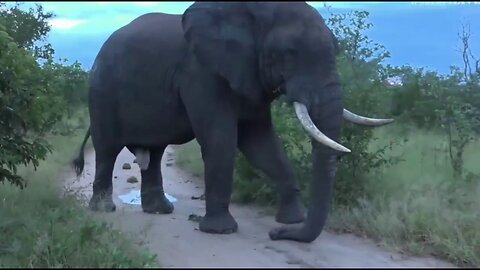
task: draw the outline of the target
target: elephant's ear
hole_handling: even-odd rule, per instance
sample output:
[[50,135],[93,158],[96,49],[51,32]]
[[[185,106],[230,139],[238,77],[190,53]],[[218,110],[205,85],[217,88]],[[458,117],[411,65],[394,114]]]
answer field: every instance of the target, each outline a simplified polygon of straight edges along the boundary
[[241,3],[217,2],[196,2],[185,11],[182,18],[182,26],[184,31],[184,35],[190,49],[194,54],[201,65],[226,79],[229,83],[231,88],[239,94],[248,98],[258,98],[261,90],[261,85],[259,79],[255,39],[253,33],[253,17],[245,5]]
[[337,55],[337,57],[340,52],[340,49],[339,42],[337,38],[333,32],[329,29],[330,31],[330,35],[331,33],[332,40],[334,47],[335,55]]

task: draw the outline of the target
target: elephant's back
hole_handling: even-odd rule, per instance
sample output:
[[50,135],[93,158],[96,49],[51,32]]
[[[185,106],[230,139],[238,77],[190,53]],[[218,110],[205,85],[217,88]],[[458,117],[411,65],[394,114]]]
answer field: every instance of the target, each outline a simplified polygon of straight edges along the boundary
[[106,47],[117,43],[128,44],[135,42],[146,41],[161,44],[168,40],[167,43],[176,42],[184,42],[183,38],[182,19],[182,15],[177,15],[161,13],[148,13],[138,17],[126,25],[113,32],[109,38],[105,43]]
[[113,37],[119,39],[126,44],[137,42],[135,45],[149,45],[143,42],[149,42],[150,44],[163,45],[171,44],[172,46],[176,45],[180,45],[180,43],[184,43],[182,24],[182,15],[177,15],[161,13],[147,13],[133,20],[133,21],[116,31],[112,36],[119,36],[117,37]]
[[[141,16],[116,31],[109,37],[100,50],[91,71],[89,97],[89,105],[91,113],[92,125],[95,120],[98,126],[109,126],[105,123],[114,122],[116,126],[111,128],[121,132],[116,134],[125,143],[130,144],[134,143],[147,145],[162,139],[173,137],[172,132],[165,132],[174,125],[182,132],[186,129],[182,123],[187,123],[185,114],[179,104],[179,97],[175,87],[177,70],[181,64],[187,51],[181,23],[181,16],[158,13],[150,13]],[[165,115],[178,115],[167,119]],[[178,114],[184,118],[179,119]]]
[[181,61],[186,51],[186,44],[181,23],[181,15],[175,15],[159,13],[148,13],[137,18],[128,24],[115,31],[105,42],[101,48],[96,58],[92,71],[99,69],[97,73],[105,73],[97,77],[110,77],[116,75],[117,79],[124,79],[139,73],[148,80],[149,74],[154,75],[157,79],[159,74],[177,64]]

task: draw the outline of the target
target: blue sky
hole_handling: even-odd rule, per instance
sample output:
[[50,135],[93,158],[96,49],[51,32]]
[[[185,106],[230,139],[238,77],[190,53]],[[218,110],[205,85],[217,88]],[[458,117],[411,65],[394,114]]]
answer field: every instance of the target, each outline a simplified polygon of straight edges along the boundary
[[[162,12],[174,14],[181,14],[194,2],[61,2],[38,2],[48,11],[54,12],[57,16],[51,21],[54,31],[85,31],[89,32],[104,31],[110,28],[117,28],[129,22],[139,15],[149,12]],[[325,4],[338,9],[367,9],[372,8],[383,9],[414,9],[423,6],[439,6],[437,2],[306,2],[314,7],[321,8]]]
[[[462,21],[470,21],[472,32],[472,40],[471,44],[474,52],[480,57],[480,3],[470,2],[306,2],[314,7],[318,8],[321,14],[325,15],[323,7],[325,3],[332,7],[332,12],[343,12],[353,10],[366,10],[370,12],[370,20],[375,26],[367,33],[374,41],[384,45],[390,51],[392,56],[389,62],[396,65],[409,64],[416,66],[426,66],[446,73],[450,64],[461,64],[461,57],[456,50],[460,49],[457,34]],[[111,33],[141,15],[150,12],[161,12],[175,14],[182,14],[193,2],[53,2],[27,2],[26,6],[36,3],[40,3],[46,11],[51,11],[56,15],[50,22],[52,29],[49,39],[56,51],[56,56],[73,60],[79,60],[86,69],[90,68],[92,62],[101,46]]]
[[[54,12],[57,16],[51,21],[56,31],[67,31],[81,28],[82,25],[89,26],[90,31],[100,31],[105,28],[114,27],[119,27],[135,18],[139,15],[149,12],[162,12],[174,14],[180,14],[194,2],[70,2],[53,1],[49,2],[35,2],[26,4],[40,3],[48,11]],[[380,9],[411,10],[426,8],[442,8],[461,5],[474,5],[474,2],[312,2],[306,2],[315,8],[321,8],[325,4],[337,9],[372,9],[376,10]],[[103,25],[100,27],[92,27],[93,25],[98,26],[98,22]]]
[[[58,2],[35,2],[42,4],[46,11],[54,12],[57,16],[51,22],[54,31],[59,32],[88,32],[90,33],[106,31],[120,27],[142,14],[149,12],[161,12],[173,14],[181,14],[194,2]],[[355,2],[330,2],[329,5],[336,8],[352,8],[372,5],[372,3],[365,2],[360,4]],[[325,2],[306,2],[315,7],[322,7]],[[373,2],[373,5],[378,4],[383,2]]]

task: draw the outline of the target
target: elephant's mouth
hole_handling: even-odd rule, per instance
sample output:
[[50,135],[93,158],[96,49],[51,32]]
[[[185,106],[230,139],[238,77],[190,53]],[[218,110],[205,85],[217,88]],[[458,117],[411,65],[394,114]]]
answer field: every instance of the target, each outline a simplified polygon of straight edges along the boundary
[[[331,139],[320,131],[316,126],[309,115],[307,107],[303,104],[298,102],[294,102],[294,106],[297,117],[302,125],[310,136],[320,143],[333,149],[342,152],[350,154],[351,150],[338,143]],[[393,119],[380,119],[370,118],[362,116],[355,114],[344,108],[343,111],[343,118],[346,120],[359,125],[375,127],[385,125],[390,123],[394,121]]]
[[[351,150],[340,144],[336,142],[327,136],[318,129],[312,120],[308,112],[306,105],[299,102],[293,102],[294,107],[296,115],[302,125],[308,134],[314,139],[320,143],[331,148],[340,152],[346,153],[350,153]],[[343,111],[343,118],[348,121],[357,125],[375,127],[382,126],[390,123],[394,121],[394,119],[382,119],[370,118],[356,114],[344,108]],[[286,84],[284,79],[278,86],[271,91],[271,95],[275,98],[281,95],[286,93]]]
[[[350,154],[351,150],[333,140],[320,131],[316,126],[309,115],[307,107],[303,104],[299,102],[293,102],[296,114],[297,117],[304,128],[310,136],[320,143],[333,149],[342,152]],[[343,118],[348,121],[355,124],[364,126],[377,127],[385,125],[390,123],[394,121],[394,119],[382,119],[370,118],[356,114],[344,108],[343,111]],[[285,93],[286,93],[286,88],[285,81],[271,91],[271,96],[275,98]]]
[[273,89],[267,92],[268,96],[269,96],[274,99],[275,99],[282,95],[286,93],[286,89],[285,82],[283,81],[275,87],[270,88]]
[[285,93],[284,87],[283,89],[282,86],[280,86],[278,87],[274,89],[273,89],[272,93],[274,96],[278,96],[284,93]]

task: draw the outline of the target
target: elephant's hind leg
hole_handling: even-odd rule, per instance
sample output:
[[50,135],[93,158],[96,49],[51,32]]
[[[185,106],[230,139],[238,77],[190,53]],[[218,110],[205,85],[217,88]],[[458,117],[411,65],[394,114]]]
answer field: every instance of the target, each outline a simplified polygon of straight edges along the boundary
[[94,211],[111,212],[115,211],[116,207],[113,201],[112,194],[113,190],[112,183],[112,174],[116,158],[121,149],[120,146],[119,148],[111,149],[108,151],[100,151],[95,153],[96,157],[96,167],[95,176],[93,184],[93,193],[91,198],[89,202],[89,208]]
[[148,168],[145,170],[141,170],[141,202],[143,211],[147,213],[153,213],[168,214],[173,212],[174,208],[173,204],[166,198],[163,187],[163,182],[161,170],[161,161],[165,148],[163,147],[159,148],[149,148],[150,158]]

